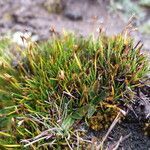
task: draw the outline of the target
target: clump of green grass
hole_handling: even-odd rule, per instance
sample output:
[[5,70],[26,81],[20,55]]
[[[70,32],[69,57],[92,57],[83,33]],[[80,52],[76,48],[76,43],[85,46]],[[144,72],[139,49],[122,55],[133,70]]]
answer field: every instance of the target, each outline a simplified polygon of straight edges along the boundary
[[74,148],[80,149],[92,143],[86,139],[80,137],[81,134],[85,134],[84,130],[78,128],[80,123],[84,122],[90,127],[95,130],[98,130],[106,128],[110,125],[118,113],[124,109],[124,105],[131,102],[134,97],[134,88],[141,86],[139,82],[148,71],[148,63],[144,55],[140,53],[141,47],[140,43],[134,45],[132,39],[121,34],[116,36],[108,37],[102,34],[97,39],[77,37],[71,33],[60,37],[53,37],[53,39],[41,44],[31,43],[28,48],[19,51],[21,59],[17,61],[17,65],[13,66],[11,56],[6,56],[3,51],[3,54],[0,58],[1,63],[0,68],[0,108],[0,122],[1,120],[0,128],[1,130],[0,135],[4,140],[0,140],[0,144],[2,148],[23,146],[28,149],[47,149],[51,148],[58,149],[76,149]]

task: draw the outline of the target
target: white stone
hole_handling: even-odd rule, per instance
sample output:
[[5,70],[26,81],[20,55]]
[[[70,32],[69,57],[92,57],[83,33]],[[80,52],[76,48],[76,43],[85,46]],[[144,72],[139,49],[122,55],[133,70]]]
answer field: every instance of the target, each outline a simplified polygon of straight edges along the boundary
[[31,32],[24,32],[24,33],[19,31],[17,32],[15,32],[12,37],[13,42],[18,44],[19,46],[26,47],[28,46],[29,42],[35,42],[40,38],[36,35],[33,35],[33,37]]

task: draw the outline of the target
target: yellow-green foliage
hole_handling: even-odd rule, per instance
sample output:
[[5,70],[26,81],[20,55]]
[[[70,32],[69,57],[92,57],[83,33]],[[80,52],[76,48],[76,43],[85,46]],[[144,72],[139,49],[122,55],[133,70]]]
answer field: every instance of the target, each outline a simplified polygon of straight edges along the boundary
[[[133,90],[140,85],[139,80],[145,75],[148,70],[148,66],[146,58],[140,52],[141,47],[140,44],[134,45],[132,39],[126,38],[120,34],[116,36],[110,37],[102,35],[97,39],[89,38],[87,39],[68,34],[61,37],[55,37],[47,42],[43,43],[39,45],[35,44],[30,44],[28,48],[22,51],[21,57],[16,66],[12,66],[12,62],[10,57],[6,62],[4,51],[0,59],[1,63],[0,70],[0,104],[1,108],[0,113],[1,118],[0,119],[1,136],[5,140],[0,142],[0,145],[4,147],[8,146],[4,141],[9,138],[12,139],[7,144],[19,144],[22,139],[22,144],[30,149],[37,149],[42,147],[46,149],[50,148],[61,149],[64,147],[82,147],[80,142],[76,141],[74,137],[78,137],[75,131],[77,129],[76,122],[79,120],[83,120],[92,128],[96,130],[102,129],[108,126],[113,120],[119,111],[123,108],[123,104],[130,102],[134,96]],[[8,132],[8,135],[3,134]],[[30,139],[27,141],[24,139]]]

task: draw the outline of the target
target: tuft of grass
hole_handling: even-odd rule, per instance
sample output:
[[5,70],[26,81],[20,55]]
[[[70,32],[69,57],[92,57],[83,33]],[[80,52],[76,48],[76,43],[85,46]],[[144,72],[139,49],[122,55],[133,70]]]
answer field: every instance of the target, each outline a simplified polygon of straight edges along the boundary
[[28,47],[23,50],[19,50],[20,58],[22,59],[17,60],[17,65],[13,66],[12,63],[15,56],[5,55],[5,50],[1,51],[0,62],[1,60],[0,69],[0,126],[0,137],[2,137],[0,141],[0,146],[4,148],[12,147],[15,148],[19,147],[30,149],[83,149],[94,146],[86,137],[85,131],[80,124],[84,123],[94,130],[100,130],[108,127],[116,116],[118,112],[122,112],[126,104],[132,102],[134,95],[134,91],[136,88],[141,86],[140,81],[149,70],[148,66],[148,62],[145,56],[140,53],[142,45],[139,43],[135,46],[132,39],[121,34],[116,36],[108,37],[102,34],[96,39],[92,37],[88,38],[78,37],[72,34],[65,34],[64,36],[56,37],[44,43],[38,44],[34,43],[30,43]]

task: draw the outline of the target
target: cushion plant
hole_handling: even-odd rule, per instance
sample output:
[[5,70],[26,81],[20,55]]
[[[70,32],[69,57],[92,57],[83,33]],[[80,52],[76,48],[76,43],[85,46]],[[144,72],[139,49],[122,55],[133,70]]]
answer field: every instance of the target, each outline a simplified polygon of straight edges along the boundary
[[[78,124],[84,121],[86,125],[95,130],[99,130],[107,128],[112,123],[118,112],[123,111],[126,104],[131,103],[134,98],[134,91],[136,88],[141,86],[140,81],[148,71],[148,62],[144,55],[140,53],[141,47],[139,42],[136,46],[130,37],[126,38],[121,34],[112,37],[108,37],[103,34],[96,39],[90,38],[77,37],[71,33],[60,37],[54,37],[46,42],[40,44],[32,43],[24,50],[18,48],[19,57],[12,55],[10,51],[3,47],[0,54],[0,115],[0,130],[1,128],[0,135],[2,137],[0,141],[0,146],[4,149],[8,147],[25,147],[22,149],[48,149],[51,147],[52,149],[83,148],[83,141],[78,140],[79,135]],[[14,61],[16,62],[14,66]]]

